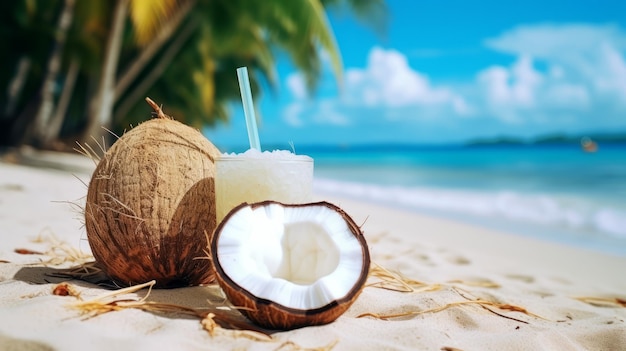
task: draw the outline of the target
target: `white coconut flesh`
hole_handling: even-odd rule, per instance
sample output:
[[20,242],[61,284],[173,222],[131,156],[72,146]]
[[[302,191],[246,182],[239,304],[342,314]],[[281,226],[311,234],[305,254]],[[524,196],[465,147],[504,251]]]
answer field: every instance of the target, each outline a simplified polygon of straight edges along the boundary
[[293,207],[273,203],[258,207],[243,206],[230,215],[222,226],[216,248],[218,263],[226,275],[239,286],[258,298],[269,300],[288,308],[304,310],[316,309],[347,296],[357,283],[363,270],[364,258],[362,245],[351,231],[346,221],[340,213],[322,204],[309,206]]

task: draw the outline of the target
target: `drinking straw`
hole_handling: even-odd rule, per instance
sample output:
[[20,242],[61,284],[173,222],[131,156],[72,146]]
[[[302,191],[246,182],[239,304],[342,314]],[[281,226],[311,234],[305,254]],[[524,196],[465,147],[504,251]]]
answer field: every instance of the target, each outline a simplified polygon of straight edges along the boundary
[[253,102],[247,68],[245,67],[237,68],[237,76],[238,78],[244,111],[250,147],[254,149],[261,150]]

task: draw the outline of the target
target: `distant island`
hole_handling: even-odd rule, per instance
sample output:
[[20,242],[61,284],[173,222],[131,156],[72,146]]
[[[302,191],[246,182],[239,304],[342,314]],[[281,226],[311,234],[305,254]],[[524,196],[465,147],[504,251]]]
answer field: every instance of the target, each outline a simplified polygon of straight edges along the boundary
[[[342,144],[300,144],[295,146],[295,152],[300,154],[344,152],[389,152],[415,150],[435,150],[473,147],[508,146],[519,147],[545,145],[574,145],[578,147],[584,138],[589,138],[600,146],[609,144],[626,145],[626,132],[618,133],[603,133],[599,132],[575,135],[561,134],[552,134],[539,136],[532,138],[527,138],[508,136],[502,136],[486,138],[478,138],[465,141],[448,143],[390,142],[362,143],[352,144],[348,143]],[[263,145],[263,150],[273,150],[277,149],[288,150],[293,150],[293,145],[287,143],[279,144],[268,144]],[[249,145],[240,145],[235,147],[225,148],[221,151],[228,152],[243,152],[248,149]]]
[[504,136],[489,138],[484,138],[472,139],[464,144],[468,146],[495,145],[529,145],[552,144],[579,144],[582,138],[589,138],[594,141],[601,144],[612,143],[626,143],[626,133],[588,133],[578,135],[556,134],[545,135],[533,138],[524,138]]

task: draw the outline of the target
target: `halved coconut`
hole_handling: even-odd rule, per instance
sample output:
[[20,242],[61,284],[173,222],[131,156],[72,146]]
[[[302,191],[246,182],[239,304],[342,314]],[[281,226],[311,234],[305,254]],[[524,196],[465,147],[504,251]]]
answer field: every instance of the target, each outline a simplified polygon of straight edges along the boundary
[[342,209],[327,202],[321,202],[298,205],[288,205],[270,201],[251,204],[244,203],[232,210],[219,225],[211,241],[210,249],[218,282],[233,305],[241,307],[240,311],[251,320],[261,326],[273,329],[291,329],[306,326],[330,323],[340,316],[354,301],[362,289],[367,278],[370,264],[369,249],[360,229]]

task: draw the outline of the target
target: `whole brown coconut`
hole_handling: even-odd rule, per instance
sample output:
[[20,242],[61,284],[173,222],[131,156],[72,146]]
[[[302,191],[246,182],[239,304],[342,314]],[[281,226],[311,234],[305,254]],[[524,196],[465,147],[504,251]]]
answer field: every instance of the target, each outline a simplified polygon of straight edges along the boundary
[[220,151],[198,131],[166,116],[152,100],[146,99],[156,112],[157,118],[142,123],[119,138],[100,160],[89,184],[85,209],[85,222],[88,240],[95,259],[106,274],[119,285],[127,286],[156,280],[156,286],[169,288],[210,283],[214,280],[214,270],[204,251],[207,244],[207,236],[212,234],[216,226],[214,179],[215,172],[214,161],[219,157]]

